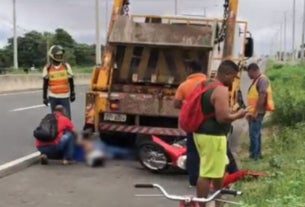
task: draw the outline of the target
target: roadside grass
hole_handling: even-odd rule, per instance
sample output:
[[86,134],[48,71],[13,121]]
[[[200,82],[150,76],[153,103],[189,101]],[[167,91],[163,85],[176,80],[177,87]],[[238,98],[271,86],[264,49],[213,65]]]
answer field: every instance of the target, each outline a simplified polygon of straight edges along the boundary
[[267,71],[269,77],[272,82],[272,85],[274,93],[274,98],[276,105],[276,111],[272,117],[274,124],[284,126],[292,126],[300,122],[305,121],[305,65],[298,65],[292,66],[286,65],[279,69],[272,67]]
[[80,73],[84,73],[91,74],[93,70],[94,66],[72,66],[72,69],[75,74]]
[[[245,150],[242,156],[243,169],[249,169],[264,172],[269,175],[266,177],[239,183],[238,182],[237,189],[241,189],[244,193],[242,197],[242,206],[249,207],[268,207],[305,206],[305,151],[305,142],[303,137],[305,133],[305,124],[301,124],[293,128],[282,128],[274,133],[265,133],[263,147],[263,159],[258,161],[252,161],[247,158],[248,154]],[[247,149],[248,145],[244,143],[243,149]]]
[[241,182],[237,184],[237,189],[241,189],[244,193],[241,199],[244,207],[289,207],[300,206],[305,207],[305,107],[305,67],[301,65],[290,66],[286,65],[280,66],[272,64],[267,72],[272,82],[276,107],[276,111],[272,114],[271,121],[265,125],[262,150],[264,156],[262,160],[256,161],[249,160],[248,155],[248,145],[249,139],[245,139],[242,145],[242,153],[241,158],[244,169],[249,169],[259,171],[266,172],[269,176],[246,182]]

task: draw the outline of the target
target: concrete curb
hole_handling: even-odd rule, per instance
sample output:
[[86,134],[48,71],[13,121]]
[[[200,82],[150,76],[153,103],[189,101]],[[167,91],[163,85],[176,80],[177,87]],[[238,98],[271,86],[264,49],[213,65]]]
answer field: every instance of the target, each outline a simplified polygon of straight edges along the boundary
[[0,166],[0,178],[16,173],[38,162],[39,160],[40,152],[36,152],[20,158],[4,164]]

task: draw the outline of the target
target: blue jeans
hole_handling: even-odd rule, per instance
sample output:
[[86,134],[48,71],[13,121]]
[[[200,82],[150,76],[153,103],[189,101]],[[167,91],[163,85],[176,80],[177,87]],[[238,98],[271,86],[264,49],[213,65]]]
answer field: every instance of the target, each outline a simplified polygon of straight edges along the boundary
[[53,159],[58,159],[73,160],[74,151],[75,147],[75,139],[74,134],[70,132],[66,132],[62,137],[59,144],[40,147],[38,149],[41,153],[46,155],[48,158]]
[[189,179],[189,184],[193,186],[196,186],[199,174],[200,157],[199,157],[194,140],[193,135],[194,134],[188,134],[187,137],[187,155],[186,166]]
[[257,119],[251,120],[249,122],[249,127],[250,145],[249,151],[250,153],[250,158],[257,159],[259,159],[261,156],[261,132],[263,123],[263,119],[265,114],[260,114],[255,118]]
[[53,112],[55,108],[57,105],[61,105],[65,108],[67,117],[69,117],[71,120],[71,115],[70,102],[70,98],[59,98],[49,97],[49,102],[51,106],[51,111]]

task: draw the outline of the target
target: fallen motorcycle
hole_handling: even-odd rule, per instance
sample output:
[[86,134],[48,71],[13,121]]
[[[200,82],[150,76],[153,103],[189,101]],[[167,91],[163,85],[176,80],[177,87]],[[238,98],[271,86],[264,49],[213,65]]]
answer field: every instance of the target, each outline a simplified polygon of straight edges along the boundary
[[[143,167],[150,171],[154,173],[164,172],[166,170],[170,167],[178,168],[186,171],[187,148],[186,150],[186,139],[180,140],[170,144],[164,141],[160,138],[153,135],[151,139],[143,142],[138,146],[138,157],[139,161]],[[234,183],[247,177],[251,177],[256,178],[267,175],[264,173],[247,170],[238,170],[235,172],[226,174],[224,181],[224,187],[226,187],[233,183]]]

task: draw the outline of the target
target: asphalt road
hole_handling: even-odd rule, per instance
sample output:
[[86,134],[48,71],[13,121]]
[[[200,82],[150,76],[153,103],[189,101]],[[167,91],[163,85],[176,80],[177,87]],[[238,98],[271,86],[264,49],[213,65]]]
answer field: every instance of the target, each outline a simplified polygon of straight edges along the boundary
[[35,207],[39,206],[48,207],[96,207],[100,206],[117,207],[121,206],[140,207],[162,207],[177,206],[179,204],[161,197],[136,197],[135,194],[160,194],[158,191],[150,189],[134,189],[134,184],[139,183],[158,183],[165,187],[169,193],[181,195],[195,195],[195,188],[190,189],[187,183],[187,179],[185,175],[173,174],[161,175],[153,174],[142,169],[137,162],[127,161],[109,161],[104,168],[100,168],[94,169],[81,165],[64,166],[57,164],[51,164],[47,166],[36,165],[32,167],[7,177],[0,179],[1,206],[9,207]]
[[[43,106],[42,103],[42,91],[29,91],[27,92],[20,92],[4,94],[0,94],[0,159],[0,164],[16,159],[29,154],[35,151],[34,145],[33,130],[39,123],[46,113],[50,111],[49,107]],[[80,130],[83,124],[84,112],[85,93],[87,89],[87,86],[76,87],[76,101],[72,105],[72,118],[77,128]]]

